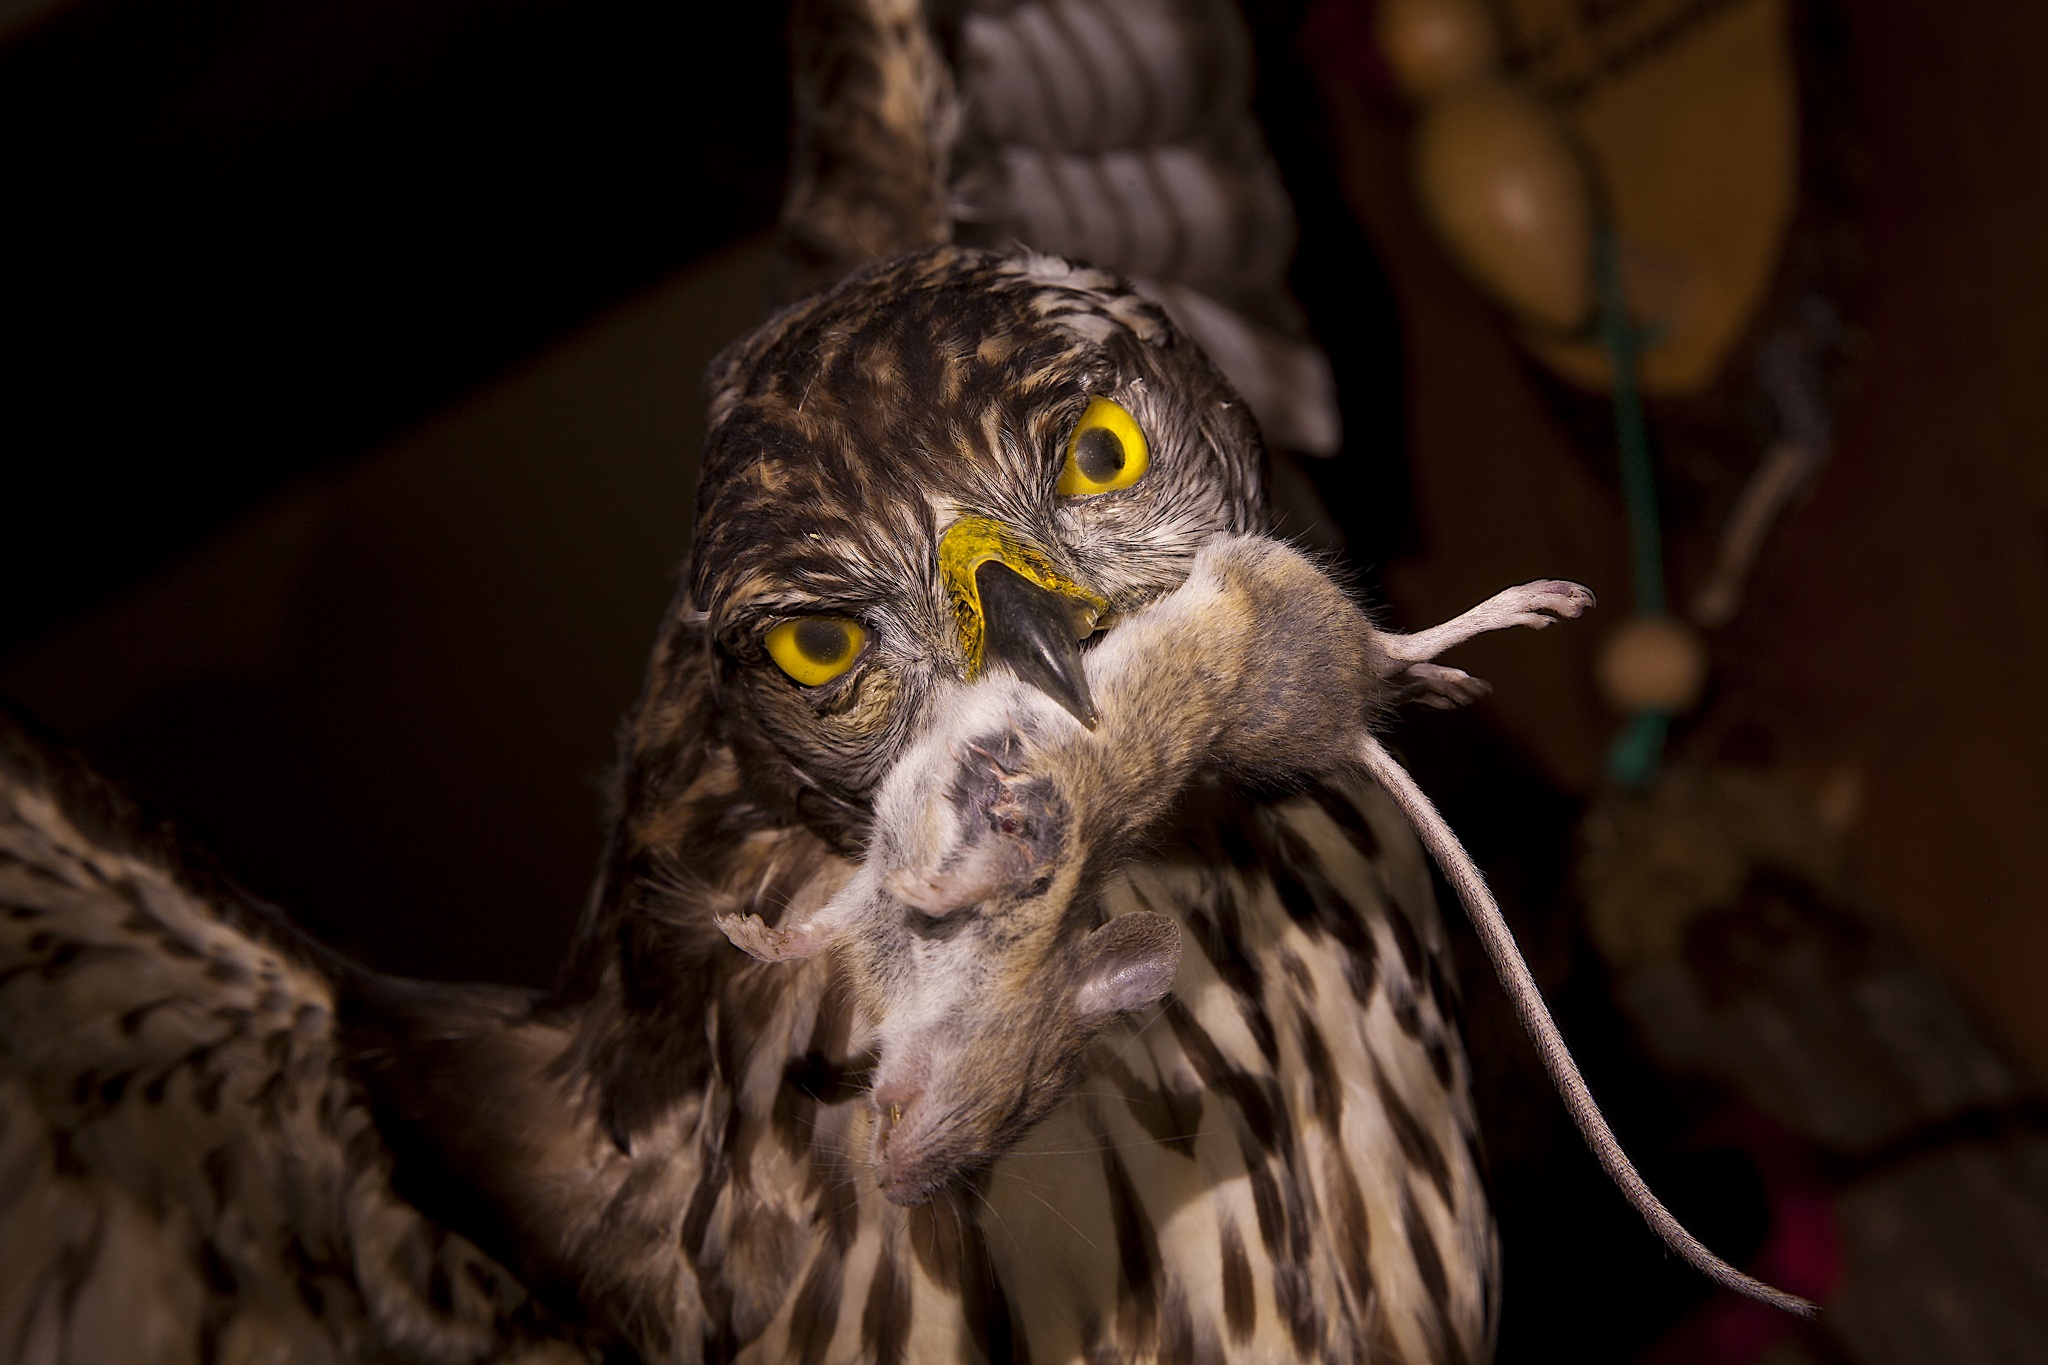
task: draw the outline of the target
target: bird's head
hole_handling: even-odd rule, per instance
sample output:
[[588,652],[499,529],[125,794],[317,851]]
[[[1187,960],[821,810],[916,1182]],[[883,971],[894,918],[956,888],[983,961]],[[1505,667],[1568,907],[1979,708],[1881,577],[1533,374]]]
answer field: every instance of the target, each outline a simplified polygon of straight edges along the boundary
[[878,781],[926,728],[939,686],[1003,663],[1085,718],[1089,706],[1077,659],[1089,636],[1184,580],[1196,550],[1214,534],[1263,526],[1262,452],[1251,414],[1206,358],[1118,275],[1054,258],[941,247],[880,263],[779,314],[716,361],[709,377],[711,423],[700,482],[690,596],[704,615],[716,709],[756,795],[793,811],[848,852],[860,846]]

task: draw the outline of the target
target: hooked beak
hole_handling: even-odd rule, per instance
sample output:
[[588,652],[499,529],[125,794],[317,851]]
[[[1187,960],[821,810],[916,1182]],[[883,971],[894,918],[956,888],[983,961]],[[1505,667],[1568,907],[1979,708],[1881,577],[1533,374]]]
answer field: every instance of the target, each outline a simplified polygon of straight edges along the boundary
[[1089,631],[1078,629],[1072,599],[1029,581],[998,560],[981,563],[975,572],[985,623],[985,657],[1008,664],[1020,679],[1042,690],[1091,731],[1099,720],[1087,684],[1078,643]]
[[940,572],[958,619],[970,677],[977,675],[991,658],[1007,664],[1022,680],[1042,690],[1088,728],[1094,729],[1098,716],[1089,693],[1077,643],[1091,634],[1107,603],[1093,592],[1061,575],[1042,554],[1005,527],[983,516],[966,516],[957,521],[942,537],[938,552]]

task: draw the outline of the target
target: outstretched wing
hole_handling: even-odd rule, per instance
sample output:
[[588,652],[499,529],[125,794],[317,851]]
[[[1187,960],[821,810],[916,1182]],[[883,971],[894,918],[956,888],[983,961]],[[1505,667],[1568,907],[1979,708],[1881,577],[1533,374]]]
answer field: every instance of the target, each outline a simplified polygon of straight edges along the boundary
[[391,1192],[389,1155],[336,1044],[333,962],[181,844],[174,831],[19,720],[0,710],[0,1358],[24,1362],[388,1358],[460,1362],[500,1355],[523,1339],[519,1286],[467,1242],[444,1232]]

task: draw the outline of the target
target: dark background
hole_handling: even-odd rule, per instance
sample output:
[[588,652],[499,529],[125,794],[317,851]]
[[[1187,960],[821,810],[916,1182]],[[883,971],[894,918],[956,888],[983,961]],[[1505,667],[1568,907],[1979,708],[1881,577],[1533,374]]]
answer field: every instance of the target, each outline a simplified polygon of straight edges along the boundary
[[[659,287],[687,265],[773,223],[787,152],[785,56],[777,7],[537,3],[255,3],[94,0],[62,7],[0,48],[0,160],[11,240],[0,282],[7,528],[0,540],[0,683],[119,773],[153,791],[245,878],[340,943],[395,971],[540,982],[548,978],[594,858],[598,779],[687,534],[696,375],[709,353],[752,321],[758,285],[725,285],[723,310]],[[615,325],[536,398],[530,362],[623,303],[642,320]],[[493,428],[455,434],[429,420],[452,407]]]
[[[779,7],[359,0],[80,0],[0,11],[0,163],[9,239],[1,264],[0,687],[172,810],[241,877],[343,948],[393,972],[540,984],[556,965],[597,857],[601,777],[686,543],[702,364],[757,316],[787,144]],[[1793,766],[1857,763],[1866,796],[1854,854],[1862,884],[2026,1060],[2048,1063],[2042,837],[2048,829],[2048,213],[2048,17],[2022,0],[1978,0],[1932,13],[1900,0],[1849,0],[1826,53],[1860,137],[1861,229],[1870,261],[1852,303],[1871,357],[1825,482],[1766,552],[1754,593],[1771,604],[1715,644],[1722,685],[1762,697]],[[1621,514],[1487,306],[1440,260],[1402,197],[1399,113],[1316,85],[1299,53],[1301,5],[1257,6],[1262,110],[1304,216],[1300,284],[1343,377],[1350,450],[1318,475],[1363,571],[1410,626],[1448,614],[1508,580],[1577,575],[1620,602]],[[1563,906],[1576,824],[1611,725],[1585,681],[1596,628],[1474,648],[1501,696],[1472,715],[1411,722],[1402,743],[1494,878],[1621,1128],[1679,1211],[1724,1249],[1761,1236],[1762,1207],[1742,1171],[1675,1148],[1684,1105],[1636,1057]],[[1706,1293],[1643,1233],[1582,1157],[1481,966],[1467,973],[1471,1028],[1510,1258],[1504,1358],[1629,1359]]]
[[152,570],[295,478],[357,457],[596,314],[708,251],[773,222],[786,152],[785,66],[777,7],[362,0],[281,4],[97,0],[68,6],[0,49],[0,168],[9,192],[6,348],[10,495],[39,513],[0,542],[0,576],[8,585],[0,652],[9,652]]

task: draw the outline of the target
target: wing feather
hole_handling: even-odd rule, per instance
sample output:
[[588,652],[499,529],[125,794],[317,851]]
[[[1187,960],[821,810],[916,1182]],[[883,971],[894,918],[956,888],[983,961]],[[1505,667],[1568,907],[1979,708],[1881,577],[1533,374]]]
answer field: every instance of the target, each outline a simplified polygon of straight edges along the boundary
[[336,1360],[369,1355],[445,1362],[500,1357],[533,1338],[518,1322],[524,1293],[507,1273],[392,1194],[389,1153],[336,1042],[335,973],[347,969],[180,844],[175,831],[19,721],[0,713],[0,1358],[28,1361]]

